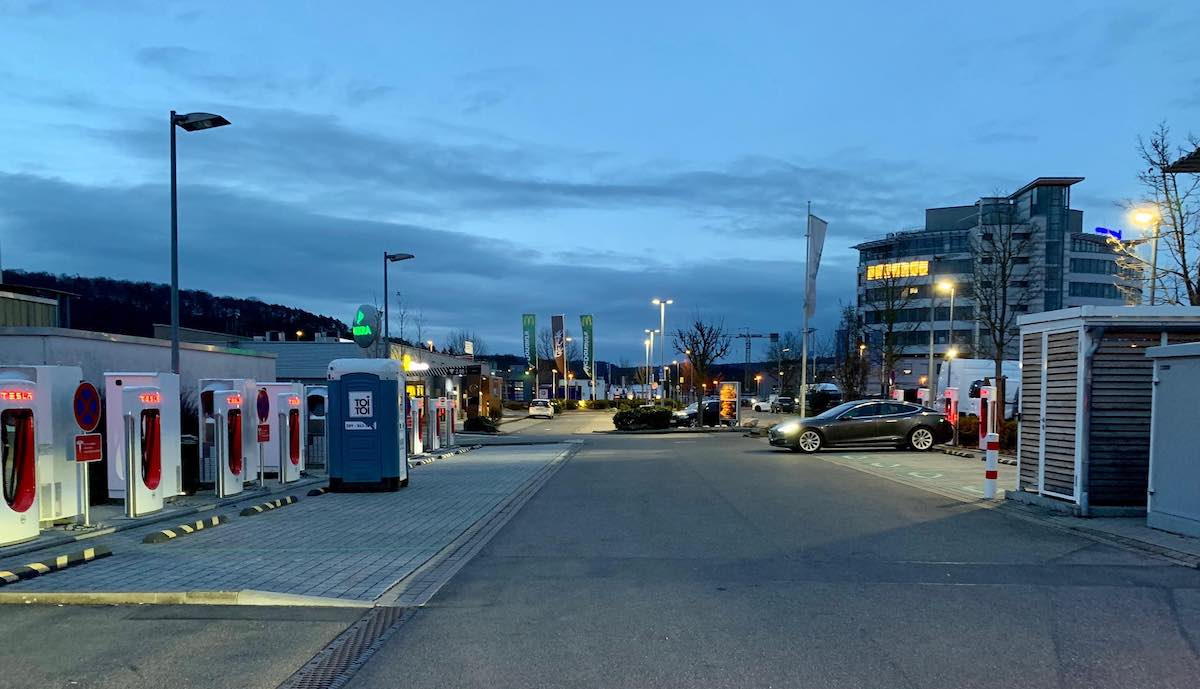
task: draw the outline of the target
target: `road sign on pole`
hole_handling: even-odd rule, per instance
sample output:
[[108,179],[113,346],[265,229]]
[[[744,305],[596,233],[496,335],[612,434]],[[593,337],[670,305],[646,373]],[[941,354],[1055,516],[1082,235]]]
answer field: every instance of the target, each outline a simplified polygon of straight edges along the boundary
[[77,425],[86,433],[90,433],[98,428],[101,417],[101,411],[100,396],[96,387],[91,382],[80,382],[74,394],[72,407]]
[[74,439],[75,457],[75,462],[80,463],[97,462],[103,460],[103,435],[96,433],[77,434]]

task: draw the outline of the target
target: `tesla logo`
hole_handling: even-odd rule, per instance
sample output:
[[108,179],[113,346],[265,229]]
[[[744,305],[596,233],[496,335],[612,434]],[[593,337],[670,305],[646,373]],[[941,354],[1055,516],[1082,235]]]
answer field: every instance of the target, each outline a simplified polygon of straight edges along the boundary
[[139,394],[139,400],[145,404],[159,404],[161,401],[161,394],[156,392],[154,393],[143,393]]
[[0,392],[0,401],[32,401],[34,398],[34,394],[32,391],[24,390],[4,390]]
[[235,407],[240,407],[242,401],[242,397],[237,394],[233,395],[226,396],[226,402],[228,406]]

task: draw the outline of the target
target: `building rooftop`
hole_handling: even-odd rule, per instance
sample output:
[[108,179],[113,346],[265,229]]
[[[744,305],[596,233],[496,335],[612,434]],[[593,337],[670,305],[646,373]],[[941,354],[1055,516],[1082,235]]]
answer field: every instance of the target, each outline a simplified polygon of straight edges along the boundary
[[1200,147],[1196,150],[1168,166],[1163,171],[1170,173],[1200,173]]
[[1035,187],[1048,186],[1064,186],[1069,187],[1086,179],[1082,177],[1039,177],[1030,182],[1011,194],[1008,198],[1014,198]]

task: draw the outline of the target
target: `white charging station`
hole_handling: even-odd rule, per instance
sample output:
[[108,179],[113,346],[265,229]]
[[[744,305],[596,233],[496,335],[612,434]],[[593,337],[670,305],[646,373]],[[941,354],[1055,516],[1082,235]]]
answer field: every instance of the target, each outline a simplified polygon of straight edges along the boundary
[[986,439],[989,434],[996,433],[999,425],[997,421],[998,407],[996,398],[997,394],[997,387],[989,385],[980,387],[979,402],[979,449],[986,450],[987,443]]
[[[279,382],[260,383],[258,385],[259,390],[266,393],[265,399],[268,406],[265,424],[268,430],[265,441],[259,436],[259,446],[265,473],[269,475],[274,474],[280,481],[295,480],[300,477],[298,473],[303,466],[303,449],[300,450],[300,463],[296,467],[296,475],[290,479],[285,479],[284,472],[291,461],[280,461],[287,449],[282,445],[286,445],[291,441],[286,435],[288,428],[282,425],[279,420],[280,414],[289,415],[291,410],[290,398],[296,398],[295,412],[298,418],[296,421],[300,439],[304,437],[304,415],[300,414],[300,405],[304,392],[303,384]],[[257,474],[252,474],[249,478],[254,479]]]
[[[160,511],[163,507],[164,487],[162,421],[162,408],[164,397],[160,388],[151,386],[125,385],[121,389],[123,416],[109,419],[108,433],[110,437],[116,435],[122,439],[122,452],[117,455],[110,455],[110,464],[121,464],[125,482],[125,517],[133,518]],[[114,428],[119,423],[120,431]]]
[[425,445],[424,440],[425,430],[421,422],[424,416],[425,397],[410,397],[408,407],[409,417],[408,426],[410,454],[419,454],[424,452]]
[[33,383],[35,388],[35,422],[37,426],[37,462],[39,518],[42,522],[50,524],[75,517],[83,508],[79,465],[74,460],[73,448],[74,436],[78,432],[72,408],[74,393],[82,379],[82,369],[77,366],[2,366],[0,370],[0,379],[26,380]]
[[219,498],[242,493],[246,476],[247,464],[244,453],[243,435],[245,431],[244,416],[244,396],[240,390],[211,390],[211,395],[213,428],[215,437],[213,458],[217,469],[216,483],[216,493]]
[[106,439],[107,489],[109,498],[124,500],[126,496],[126,486],[124,417],[126,412],[124,389],[130,387],[152,387],[159,391],[160,400],[158,406],[159,417],[162,479],[157,492],[164,498],[183,494],[181,451],[181,431],[179,381],[178,374],[166,372],[105,372],[105,414],[107,429]]
[[38,501],[36,403],[36,384],[29,380],[3,379],[0,383],[0,486],[3,498],[0,502],[0,545],[7,545],[36,538],[39,533],[39,506]]
[[275,443],[276,462],[278,466],[278,478],[281,483],[288,483],[298,480],[305,465],[304,448],[305,431],[304,426],[304,415],[301,410],[302,396],[296,392],[281,392],[276,395],[273,418],[275,427],[271,435]]
[[221,469],[215,458],[217,429],[214,417],[214,393],[218,391],[233,391],[238,393],[241,404],[239,416],[242,424],[240,435],[242,459],[247,464],[245,477],[258,477],[258,455],[255,404],[258,388],[253,379],[200,379],[198,387],[199,402],[198,406],[200,437],[200,482],[217,484]]

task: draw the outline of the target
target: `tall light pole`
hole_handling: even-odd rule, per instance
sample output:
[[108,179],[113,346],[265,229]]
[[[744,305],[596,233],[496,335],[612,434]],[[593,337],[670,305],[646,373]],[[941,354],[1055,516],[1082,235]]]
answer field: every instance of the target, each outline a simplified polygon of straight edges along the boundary
[[179,115],[173,109],[170,113],[170,183],[171,205],[171,286],[170,290],[171,344],[171,371],[177,375],[180,371],[179,310],[178,263],[178,241],[176,127],[190,132],[230,125],[229,121],[220,115],[198,112]]
[[391,358],[389,331],[388,300],[388,264],[391,262],[397,262],[415,258],[415,255],[404,253],[389,253],[385,251],[383,254],[384,299],[383,318],[383,335],[384,345],[386,349],[386,358]]
[[651,303],[660,307],[660,328],[659,361],[660,375],[665,375],[665,310],[667,305],[673,304],[673,300],[669,299],[663,300],[658,298],[654,298]]
[[[648,386],[648,382],[650,363],[650,355],[652,347],[652,336],[644,340],[645,350],[645,368],[646,376],[644,376],[644,385]],[[647,399],[650,399],[649,388],[647,387]],[[647,329],[645,333],[651,333],[653,332]]]
[[679,364],[678,360],[673,360],[672,364],[675,368],[673,379],[673,399],[680,399],[680,392],[682,388],[681,383]]
[[1133,212],[1132,217],[1133,221],[1145,230],[1153,224],[1154,232],[1152,236],[1151,253],[1150,287],[1149,304],[1154,306],[1156,302],[1157,280],[1157,259],[1159,238],[1161,229],[1161,217],[1157,211],[1149,208],[1143,208]]

